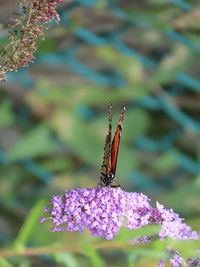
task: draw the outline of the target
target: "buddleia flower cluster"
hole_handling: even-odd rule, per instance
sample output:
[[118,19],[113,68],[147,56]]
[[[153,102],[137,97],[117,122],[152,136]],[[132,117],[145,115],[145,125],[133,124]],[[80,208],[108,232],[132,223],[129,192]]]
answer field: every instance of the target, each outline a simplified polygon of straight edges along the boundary
[[[194,231],[173,210],[164,208],[164,206],[157,202],[156,207],[152,207],[147,196],[141,193],[136,193],[126,192],[120,188],[104,187],[99,188],[82,188],[67,190],[64,195],[57,195],[52,198],[48,206],[44,210],[46,214],[41,220],[41,222],[48,220],[52,222],[52,231],[77,231],[82,232],[86,227],[93,236],[97,236],[102,237],[108,240],[113,239],[118,234],[121,227],[125,227],[129,230],[134,230],[142,227],[146,225],[155,224],[160,225],[160,229],[157,236],[161,239],[169,237],[173,239],[179,239],[183,240],[192,239],[198,239],[199,237],[196,231]],[[149,237],[142,239],[148,242]]]
[[6,80],[6,74],[13,71],[16,72],[19,68],[23,67],[27,67],[34,59],[34,54],[37,49],[37,40],[44,38],[44,31],[46,28],[49,21],[54,20],[59,21],[59,16],[56,10],[57,4],[63,2],[63,0],[20,0],[21,6],[20,12],[16,19],[12,19],[12,23],[10,26],[10,33],[8,37],[8,41],[6,45],[0,48],[1,65],[0,66],[0,81]]
[[181,267],[185,266],[192,267],[200,267],[200,258],[189,258],[185,261],[178,251],[174,249],[169,248],[168,247],[166,251],[170,259],[166,260],[161,259],[157,266],[158,267],[162,267],[169,266],[166,262],[167,260],[170,264],[170,266],[175,267]]

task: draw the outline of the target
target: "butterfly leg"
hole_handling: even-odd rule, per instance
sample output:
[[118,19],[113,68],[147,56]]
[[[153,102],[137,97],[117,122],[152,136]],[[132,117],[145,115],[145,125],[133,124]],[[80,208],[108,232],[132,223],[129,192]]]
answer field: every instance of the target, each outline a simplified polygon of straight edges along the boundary
[[121,187],[121,185],[115,180],[114,179],[112,183],[116,182],[114,183],[117,183],[115,185],[111,184],[111,187],[116,188],[117,187]]
[[120,187],[125,191],[124,187],[115,180],[113,180],[113,184],[115,181],[116,185],[111,185],[111,187],[117,188],[115,187]]
[[100,189],[102,186],[102,184],[100,183],[97,184],[97,189]]
[[100,178],[100,182],[98,182],[97,187],[97,189],[102,188],[100,187],[104,186],[104,184],[102,178]]
[[112,185],[109,187],[116,188],[121,187],[120,183],[119,185]]

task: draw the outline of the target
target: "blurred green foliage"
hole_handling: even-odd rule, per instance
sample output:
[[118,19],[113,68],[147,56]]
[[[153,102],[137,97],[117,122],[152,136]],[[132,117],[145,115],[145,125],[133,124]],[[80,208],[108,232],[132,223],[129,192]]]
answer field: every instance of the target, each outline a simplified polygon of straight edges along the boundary
[[[107,114],[109,101],[113,102],[113,130],[115,130],[122,106],[125,102],[127,106],[117,169],[117,180],[129,191],[141,191],[150,196],[154,202],[158,201],[180,213],[194,229],[200,230],[200,211],[199,148],[200,135],[192,123],[183,116],[177,116],[162,106],[167,103],[159,102],[161,95],[169,99],[178,111],[184,113],[191,119],[199,123],[199,58],[200,52],[198,23],[194,24],[193,19],[200,8],[198,1],[187,1],[192,10],[187,9],[186,1],[148,1],[118,1],[113,6],[107,1],[96,1],[96,6],[90,7],[80,1],[73,7],[65,3],[61,8],[61,25],[53,27],[47,34],[46,40],[40,42],[36,56],[36,61],[27,72],[15,73],[8,82],[1,85],[0,100],[0,179],[1,183],[0,204],[1,215],[0,220],[0,267],[28,267],[53,266],[86,267],[156,266],[159,259],[168,257],[164,250],[168,246],[178,249],[184,257],[198,256],[197,250],[200,246],[200,242],[186,241],[182,242],[169,240],[161,241],[156,240],[146,245],[132,245],[129,240],[139,235],[154,233],[158,227],[152,226],[132,232],[122,230],[115,240],[107,241],[93,237],[86,231],[82,234],[69,232],[51,233],[49,223],[40,224],[39,219],[42,214],[42,209],[52,196],[73,187],[97,186],[108,124]],[[98,45],[84,41],[76,33],[80,26],[107,40]],[[72,67],[73,60],[65,55],[76,47],[76,58],[96,72],[91,75],[78,73],[78,66]],[[131,49],[126,49],[117,42],[115,32],[119,32],[120,40]],[[181,131],[178,137],[172,137],[175,130]],[[194,161],[183,161],[182,155]],[[147,66],[152,59],[156,65]],[[62,62],[57,62],[60,55]],[[127,27],[127,32],[122,30]]]

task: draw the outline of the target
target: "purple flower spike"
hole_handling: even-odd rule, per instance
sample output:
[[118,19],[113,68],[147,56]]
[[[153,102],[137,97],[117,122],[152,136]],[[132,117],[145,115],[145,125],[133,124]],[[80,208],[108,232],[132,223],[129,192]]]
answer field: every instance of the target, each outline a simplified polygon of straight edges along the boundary
[[45,212],[49,214],[48,218],[42,218],[41,222],[47,220],[51,220],[53,224],[52,231],[60,231],[64,230],[69,231],[76,231],[83,232],[84,228],[88,228],[92,235],[104,237],[106,239],[113,239],[118,233],[121,227],[123,226],[130,230],[136,229],[152,223],[161,224],[161,229],[159,235],[160,238],[171,237],[175,239],[197,239],[198,237],[197,233],[191,230],[191,228],[181,221],[178,215],[171,210],[167,210],[157,202],[157,208],[151,208],[148,197],[141,193],[129,193],[124,191],[119,188],[103,187],[100,188],[82,188],[69,190],[62,196],[54,196],[51,201],[49,207],[45,208]]
[[190,258],[190,260],[189,258],[187,262],[189,266],[190,267],[200,267],[200,258],[193,258],[195,259]]
[[157,208],[154,209],[154,219],[155,223],[160,224],[161,224],[161,229],[159,233],[159,235],[161,239],[163,238],[170,237],[174,239],[179,239],[183,240],[192,239],[199,239],[199,237],[196,231],[192,231],[191,227],[185,224],[178,214],[174,213],[172,209],[168,210],[164,208],[165,207],[157,202],[156,204]]
[[[167,262],[168,261],[169,261],[171,267],[181,267],[185,266],[192,267],[200,267],[200,259],[198,258],[190,258],[185,261],[184,258],[182,258],[180,253],[176,250],[172,248],[167,248],[166,251],[169,255]],[[158,262],[157,267],[163,267],[165,266],[165,262],[162,258],[159,263]]]
[[143,244],[151,242],[152,240],[151,236],[147,236],[146,235],[142,236],[139,236],[135,238],[132,240],[131,239],[131,244],[134,244],[132,245],[137,244]]
[[174,254],[173,258],[172,258],[169,260],[172,265],[172,267],[181,267],[182,265],[182,256],[181,258],[178,254]]
[[164,260],[161,259],[157,265],[157,267],[164,267],[165,265],[165,264]]

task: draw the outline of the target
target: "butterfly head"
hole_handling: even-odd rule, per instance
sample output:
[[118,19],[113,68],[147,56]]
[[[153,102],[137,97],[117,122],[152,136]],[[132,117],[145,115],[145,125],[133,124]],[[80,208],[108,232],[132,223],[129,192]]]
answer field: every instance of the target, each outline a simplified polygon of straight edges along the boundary
[[112,185],[112,184],[115,179],[115,175],[111,173],[106,173],[108,174],[101,173],[101,181],[104,186],[108,186]]

